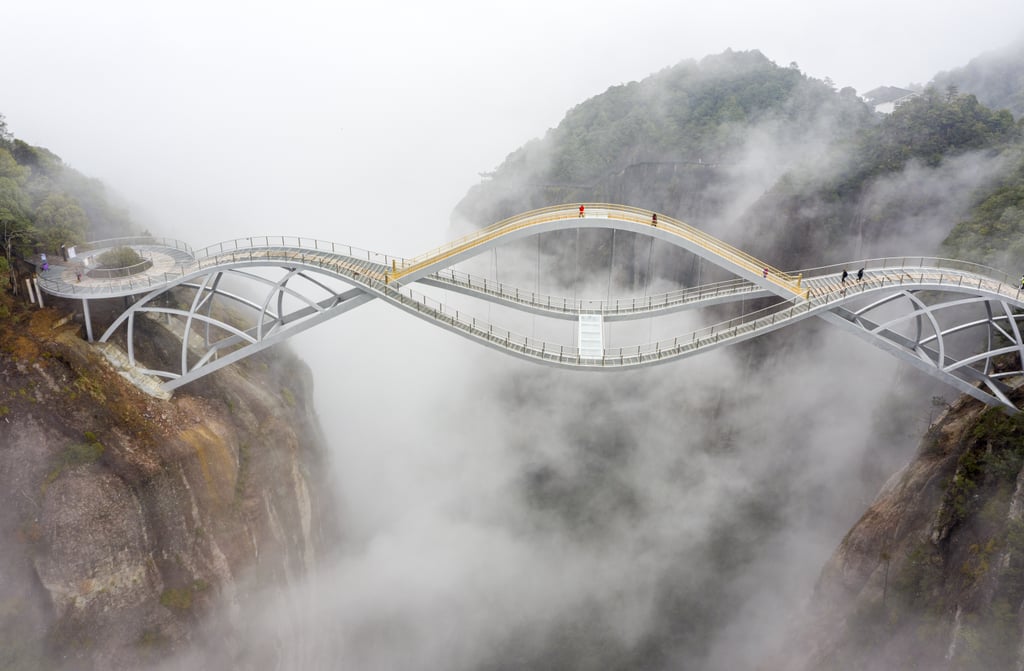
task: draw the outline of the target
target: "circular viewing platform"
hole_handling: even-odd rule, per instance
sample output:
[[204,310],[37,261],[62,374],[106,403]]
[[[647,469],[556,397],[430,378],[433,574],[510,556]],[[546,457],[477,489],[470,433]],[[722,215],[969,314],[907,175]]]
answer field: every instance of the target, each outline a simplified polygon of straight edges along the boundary
[[[50,263],[48,269],[38,272],[38,284],[41,290],[53,296],[84,299],[127,296],[165,285],[182,275],[184,269],[195,262],[193,250],[188,244],[176,239],[148,237],[135,237],[104,240],[89,243],[78,250],[75,255],[67,260],[60,259]],[[100,254],[118,247],[129,247],[145,261],[137,272],[119,275],[115,268],[108,272],[100,272],[96,260]]]

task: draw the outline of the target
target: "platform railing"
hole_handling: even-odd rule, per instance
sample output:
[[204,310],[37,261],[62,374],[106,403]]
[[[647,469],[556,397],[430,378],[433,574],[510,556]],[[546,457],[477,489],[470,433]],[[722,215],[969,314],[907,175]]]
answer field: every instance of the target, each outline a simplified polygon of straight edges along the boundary
[[[588,366],[621,366],[647,363],[726,342],[742,336],[780,327],[787,323],[828,309],[832,305],[869,291],[908,285],[932,285],[984,290],[1012,299],[1022,308],[1023,291],[997,279],[979,275],[975,271],[984,267],[977,264],[946,259],[932,259],[936,261],[954,261],[942,267],[919,265],[915,267],[891,266],[884,268],[886,259],[878,259],[881,263],[861,280],[852,281],[842,289],[812,290],[808,298],[794,297],[764,308],[678,336],[626,347],[606,348],[602,357],[584,357],[575,346],[552,343],[497,327],[462,310],[452,308],[432,298],[416,292],[385,287],[385,295],[428,316],[497,345],[533,358],[561,363],[577,363]],[[835,277],[834,266],[824,266],[826,273],[814,277]],[[959,264],[971,270],[955,268]]]
[[430,278],[440,283],[465,288],[521,305],[557,312],[574,314],[582,312],[610,315],[628,314],[690,303],[714,298],[762,291],[761,287],[741,278],[643,296],[608,300],[577,298],[541,293],[522,289],[513,284],[474,275],[450,269],[435,272]]
[[171,238],[150,236],[133,236],[91,241],[75,246],[76,252],[86,252],[101,249],[128,246],[156,246],[175,249],[193,254],[192,247],[183,241]]
[[[409,259],[397,266],[393,278],[398,279],[462,252],[481,245],[494,239],[522,229],[556,221],[569,220],[580,217],[574,205],[558,205],[522,213],[460,237],[432,250]],[[761,274],[773,282],[783,284],[789,288],[798,288],[798,279],[686,223],[663,215],[656,226],[671,232],[755,274]],[[600,203],[585,203],[583,217],[614,219],[644,225],[653,225],[653,211],[628,206]]]

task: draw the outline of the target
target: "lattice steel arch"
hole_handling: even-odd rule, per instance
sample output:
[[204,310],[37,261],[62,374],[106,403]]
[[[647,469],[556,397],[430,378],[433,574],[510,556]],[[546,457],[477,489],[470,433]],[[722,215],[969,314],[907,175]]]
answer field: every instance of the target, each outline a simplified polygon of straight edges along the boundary
[[[135,321],[138,316],[149,314],[181,319],[180,369],[174,370],[140,368],[140,372],[168,379],[162,386],[169,391],[262,350],[365,303],[375,297],[367,285],[355,288],[359,282],[347,274],[315,265],[290,263],[283,260],[259,259],[222,263],[186,274],[162,287],[149,292],[131,306],[110,325],[99,340],[105,343],[125,324],[128,361],[138,367],[135,351]],[[224,288],[225,279],[242,280],[249,286],[262,286],[265,290],[261,300],[253,300]],[[188,308],[171,307],[159,304],[162,298],[182,291],[191,292]],[[216,298],[246,310],[247,314],[233,312],[230,321],[213,313]],[[264,270],[276,268],[283,271],[276,280],[248,270],[255,268]],[[336,288],[321,280],[317,275],[346,282],[348,288]],[[306,291],[296,290],[289,285],[300,278],[308,286]],[[238,327],[234,322],[247,315],[251,323],[246,327]],[[193,325],[202,324],[203,334],[199,339],[194,335]],[[298,303],[301,307],[286,309],[286,298]],[[319,289],[319,296],[313,296],[308,290],[310,286]]]
[[[839,306],[822,315],[824,319],[892,354],[904,361],[991,405],[1000,405],[1012,411],[1018,410],[1008,397],[1011,387],[1003,381],[1024,375],[1024,345],[1020,323],[1024,318],[1020,305],[990,294],[967,294],[946,290],[937,296],[934,289],[903,288],[856,309]],[[977,351],[956,354],[950,339],[973,332],[973,342],[983,344]],[[886,307],[898,301],[906,301],[910,310],[884,316]],[[980,317],[966,319],[963,313],[971,307]],[[941,315],[948,312],[954,314],[944,322]],[[896,329],[902,325],[906,327],[903,333]],[[873,314],[884,315],[873,319]]]

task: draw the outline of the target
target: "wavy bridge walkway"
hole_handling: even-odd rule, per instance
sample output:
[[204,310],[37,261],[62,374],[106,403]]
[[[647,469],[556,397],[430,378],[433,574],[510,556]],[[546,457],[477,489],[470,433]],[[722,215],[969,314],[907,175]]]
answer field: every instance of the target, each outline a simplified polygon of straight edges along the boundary
[[[448,330],[515,356],[559,367],[605,370],[660,364],[746,340],[814,316],[832,323],[984,402],[1017,412],[1007,395],[1023,374],[1024,349],[1020,325],[1024,297],[1018,285],[1002,272],[962,261],[921,257],[875,259],[786,273],[685,223],[641,209],[611,204],[587,204],[583,218],[576,206],[551,207],[520,214],[413,258],[402,258],[309,238],[270,236],[237,239],[196,250],[177,240],[133,237],[84,245],[74,263],[53,266],[37,279],[40,290],[50,295],[81,300],[88,339],[93,340],[89,302],[126,296],[134,299],[98,339],[106,343],[124,326],[128,365],[161,379],[165,393],[376,298]],[[654,295],[603,300],[551,296],[455,270],[454,265],[516,240],[547,232],[587,228],[610,229],[648,236],[688,251],[736,276],[731,280]],[[674,312],[756,298],[774,299],[769,307],[668,338],[611,348],[604,345],[604,322],[649,319]],[[554,343],[506,330],[425,295],[424,287],[437,287],[525,312],[578,322],[576,343]],[[167,367],[145,366],[135,357],[137,317],[159,318],[181,338],[180,352]],[[89,262],[103,250],[128,245],[145,257],[144,265],[125,277],[99,277]],[[860,268],[859,275],[843,276],[847,268]]]

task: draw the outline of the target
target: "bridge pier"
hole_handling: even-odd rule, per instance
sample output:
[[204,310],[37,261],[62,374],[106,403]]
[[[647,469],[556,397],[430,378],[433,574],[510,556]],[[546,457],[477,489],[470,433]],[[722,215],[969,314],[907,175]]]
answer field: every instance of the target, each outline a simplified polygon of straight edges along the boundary
[[37,300],[37,302],[40,308],[44,308],[42,293],[39,287],[38,280],[36,277],[32,277],[32,282],[34,286]]
[[91,317],[88,303],[88,299],[83,298],[82,300],[84,321],[85,323],[87,337],[87,341],[91,343],[95,341],[94,340],[91,322]]

